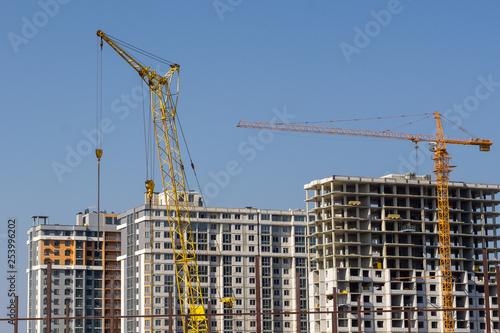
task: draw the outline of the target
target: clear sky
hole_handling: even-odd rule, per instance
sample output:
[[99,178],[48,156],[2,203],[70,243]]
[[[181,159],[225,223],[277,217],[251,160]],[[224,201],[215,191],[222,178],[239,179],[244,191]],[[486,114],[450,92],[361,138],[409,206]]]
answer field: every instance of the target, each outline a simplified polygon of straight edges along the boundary
[[[0,253],[6,253],[7,219],[17,217],[17,291],[20,296],[22,314],[26,311],[26,270],[27,264],[26,233],[33,215],[49,215],[51,223],[74,224],[76,213],[97,206],[97,164],[91,137],[96,125],[97,43],[96,33],[98,29],[182,66],[178,112],[202,188],[210,206],[273,208],[278,209],[305,208],[303,184],[335,174],[376,177],[389,173],[416,172],[413,143],[404,141],[291,133],[267,132],[236,128],[239,120],[291,122],[324,121],[441,112],[479,137],[498,139],[500,92],[499,2],[441,1],[436,3],[406,0],[396,1],[251,1],[247,0],[183,1],[97,1],[42,0],[38,1],[4,1],[0,4],[2,77],[0,90],[2,104],[1,139],[2,173],[0,189],[1,210]],[[101,208],[119,213],[142,204],[146,173],[142,113],[141,82],[138,75],[106,44],[103,55],[103,116],[110,124],[103,141]],[[451,175],[452,180],[500,184],[498,171],[499,149],[493,144],[491,153],[480,153],[477,147],[449,146],[456,167]],[[321,124],[327,126],[384,130],[402,125],[417,118]],[[413,133],[434,134],[436,124],[432,118],[398,130]],[[420,145],[419,174],[431,174],[433,163],[424,143]],[[0,276],[0,308],[5,310],[8,300],[6,278]],[[142,57],[145,65],[167,71],[167,67]],[[449,135],[463,135],[447,124],[444,131]],[[195,179],[189,174],[189,188],[197,189]],[[6,254],[0,257],[2,268],[6,263]]]

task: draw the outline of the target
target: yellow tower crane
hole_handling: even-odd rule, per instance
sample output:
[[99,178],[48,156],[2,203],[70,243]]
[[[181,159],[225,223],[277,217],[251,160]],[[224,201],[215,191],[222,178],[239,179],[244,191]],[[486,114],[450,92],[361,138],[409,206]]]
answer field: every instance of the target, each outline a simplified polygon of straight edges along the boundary
[[[198,271],[189,215],[188,204],[184,178],[184,168],[181,160],[176,123],[176,109],[179,86],[179,65],[175,64],[171,66],[170,70],[163,76],[144,66],[132,57],[107,35],[100,30],[96,34],[101,38],[101,48],[103,40],[110,45],[127,63],[133,67],[149,87],[151,95],[151,109],[154,126],[155,134],[168,219],[173,246],[179,302],[182,315],[190,314],[183,322],[185,332],[207,332],[208,329]],[[147,197],[152,197],[154,187],[154,180],[146,180]]]
[[444,324],[443,331],[447,333],[454,332],[453,301],[453,283],[451,261],[448,187],[449,175],[452,167],[449,164],[450,156],[447,151],[446,144],[477,145],[481,151],[489,151],[492,144],[491,140],[475,138],[467,138],[445,137],[441,122],[441,116],[437,111],[433,115],[437,122],[436,136],[428,135],[401,133],[385,131],[380,131],[338,128],[310,126],[296,124],[272,123],[241,121],[237,127],[275,130],[297,132],[304,132],[324,134],[359,136],[392,139],[408,140],[416,143],[423,141],[435,143],[432,149],[434,153],[435,168],[434,171],[437,184],[439,238],[440,266],[442,273],[442,301]]

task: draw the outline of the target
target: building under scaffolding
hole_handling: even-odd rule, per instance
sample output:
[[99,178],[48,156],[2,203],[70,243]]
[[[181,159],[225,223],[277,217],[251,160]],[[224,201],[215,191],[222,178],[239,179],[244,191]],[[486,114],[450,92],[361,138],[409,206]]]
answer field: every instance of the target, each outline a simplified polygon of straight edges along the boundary
[[[430,176],[402,175],[390,175],[380,178],[336,176],[314,181],[306,185],[308,211],[317,217],[308,224],[317,228],[309,236],[316,240],[309,257],[313,267],[309,276],[309,310],[332,311],[335,296],[339,311],[357,310],[359,297],[361,307],[365,310],[399,310],[423,308],[438,310],[415,312],[411,314],[400,312],[374,312],[361,315],[344,313],[339,314],[337,324],[339,332],[357,332],[360,323],[364,332],[406,332],[409,322],[412,332],[441,332],[443,325],[441,307],[441,284],[439,260],[436,184]],[[451,256],[454,281],[453,287],[454,307],[463,309],[455,312],[455,332],[484,332],[486,327],[486,311],[468,311],[468,308],[485,307],[485,296],[483,273],[483,249],[487,249],[489,265],[496,266],[499,262],[500,223],[498,219],[500,199],[496,197],[500,191],[500,185],[466,183],[449,181]],[[331,332],[331,316],[324,314],[310,314],[310,332]],[[498,307],[496,283],[489,291],[489,303]],[[498,311],[492,311],[491,328],[499,330]],[[490,284],[495,282],[495,272],[493,267]]]

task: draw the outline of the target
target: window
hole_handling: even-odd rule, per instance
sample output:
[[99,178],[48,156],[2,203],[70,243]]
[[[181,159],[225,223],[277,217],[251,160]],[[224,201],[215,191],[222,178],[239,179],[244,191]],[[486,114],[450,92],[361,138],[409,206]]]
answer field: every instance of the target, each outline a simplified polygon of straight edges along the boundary
[[305,248],[306,247],[299,246],[295,248],[295,252],[298,253],[306,253]]
[[267,245],[270,244],[270,236],[268,235],[262,235],[261,238],[262,245],[263,244]]
[[295,235],[305,235],[306,233],[306,227],[304,226],[295,226]]

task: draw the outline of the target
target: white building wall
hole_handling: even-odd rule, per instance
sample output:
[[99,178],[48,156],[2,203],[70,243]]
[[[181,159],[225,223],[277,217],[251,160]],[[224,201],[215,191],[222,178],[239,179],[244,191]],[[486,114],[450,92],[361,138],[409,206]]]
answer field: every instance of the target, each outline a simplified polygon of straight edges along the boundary
[[[211,330],[222,332],[251,332],[256,329],[254,316],[246,317],[236,314],[255,311],[255,281],[254,260],[256,255],[261,255],[261,284],[262,310],[270,312],[285,312],[295,311],[295,273],[298,268],[302,271],[303,310],[307,310],[307,243],[306,234],[307,214],[301,210],[290,211],[225,208],[201,207],[197,205],[200,197],[196,193],[190,192],[192,203],[190,209],[193,232],[196,237],[195,245],[198,265],[199,269],[206,270],[200,276],[206,300],[211,302],[211,310],[220,313],[232,311],[232,316],[211,317],[214,325]],[[167,275],[175,278],[175,272],[165,268],[171,267],[174,263],[170,246],[169,229],[166,223],[165,206],[153,206],[151,217],[145,205],[118,215],[123,223],[135,227],[138,244],[132,256],[136,269],[134,273],[140,278],[144,273],[144,262],[139,254],[149,241],[150,234],[149,219],[153,220],[155,233],[154,242],[160,244],[152,250],[160,269],[155,269],[154,274],[160,276],[164,286]],[[278,316],[264,316],[262,326],[264,332],[296,332],[295,317],[287,314]],[[236,298],[232,309],[225,308],[220,299],[225,297],[232,297]],[[161,308],[165,309],[163,298],[169,295],[162,292],[153,295],[153,299],[160,297]],[[128,328],[133,332],[147,332],[152,327],[140,327]],[[162,331],[168,329],[163,320],[153,329]],[[146,282],[139,278],[137,289],[142,290]],[[137,293],[139,303],[143,302],[145,294]],[[176,292],[174,289],[174,306],[179,307]],[[175,319],[176,331],[180,332],[182,328]],[[307,317],[302,323],[307,331]],[[144,314],[140,306],[136,314]],[[127,260],[128,256],[122,256],[123,263]],[[128,309],[123,306],[122,313],[126,313]],[[126,228],[122,226],[122,232],[127,233]]]

